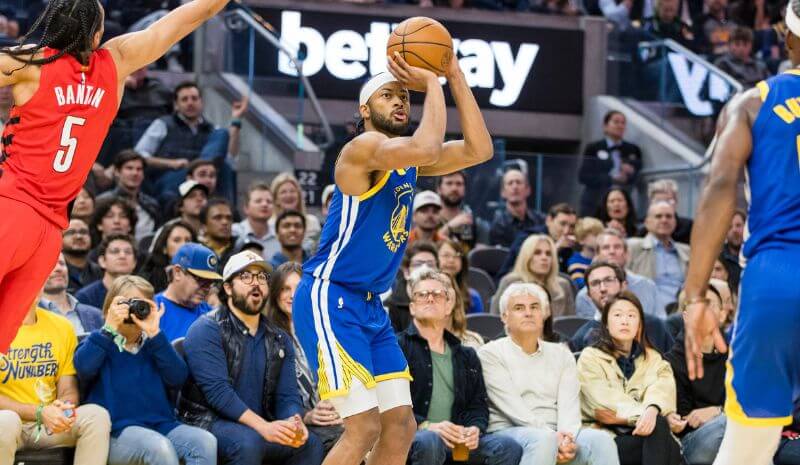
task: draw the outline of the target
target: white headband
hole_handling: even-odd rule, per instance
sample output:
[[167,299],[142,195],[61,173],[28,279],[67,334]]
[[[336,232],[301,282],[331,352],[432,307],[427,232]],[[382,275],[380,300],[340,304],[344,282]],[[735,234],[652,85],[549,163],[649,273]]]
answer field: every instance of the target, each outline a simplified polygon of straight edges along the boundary
[[796,36],[800,37],[800,19],[794,11],[792,7],[792,1],[790,1],[787,7],[785,18],[785,22],[789,30]]
[[371,96],[379,89],[386,84],[393,82],[398,82],[396,78],[390,73],[386,72],[382,72],[374,76],[362,86],[359,98],[359,106],[365,105]]

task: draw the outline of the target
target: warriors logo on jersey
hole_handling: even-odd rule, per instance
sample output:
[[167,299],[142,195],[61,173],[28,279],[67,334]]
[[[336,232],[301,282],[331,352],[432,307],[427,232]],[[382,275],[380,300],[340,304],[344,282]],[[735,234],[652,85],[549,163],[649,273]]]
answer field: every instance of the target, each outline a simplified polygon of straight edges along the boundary
[[402,244],[408,239],[409,233],[406,226],[409,208],[408,205],[410,201],[404,197],[413,195],[413,186],[409,183],[404,183],[394,189],[396,201],[396,205],[392,212],[389,230],[383,235],[383,239],[386,245],[391,252],[395,253]]

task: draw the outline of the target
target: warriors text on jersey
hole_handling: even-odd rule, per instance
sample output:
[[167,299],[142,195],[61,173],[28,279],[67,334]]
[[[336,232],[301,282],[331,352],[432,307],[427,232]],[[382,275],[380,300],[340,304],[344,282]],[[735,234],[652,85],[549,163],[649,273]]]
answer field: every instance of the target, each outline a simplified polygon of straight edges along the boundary
[[[53,62],[42,66],[39,88],[25,105],[12,107],[3,136],[3,152],[0,156],[0,196],[23,202],[64,230],[67,226],[67,206],[77,196],[93,165],[118,109],[118,85],[116,68],[111,54],[105,48],[92,52],[88,66],[83,66],[74,56],[66,55]],[[45,48],[45,56],[56,54],[55,50]]]
[[387,171],[374,187],[360,196],[344,195],[337,186],[334,192],[327,219],[322,231],[318,253],[304,264],[304,272],[317,278],[336,283],[354,290],[381,293],[389,289],[394,280],[406,247],[411,221],[411,211],[416,179],[416,167],[403,170]]

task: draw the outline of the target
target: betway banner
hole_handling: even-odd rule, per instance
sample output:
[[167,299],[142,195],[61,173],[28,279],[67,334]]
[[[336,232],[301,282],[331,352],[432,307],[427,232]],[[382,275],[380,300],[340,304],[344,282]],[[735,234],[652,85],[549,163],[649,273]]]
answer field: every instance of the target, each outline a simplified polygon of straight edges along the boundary
[[[583,32],[579,30],[510,26],[470,22],[442,21],[453,37],[456,56],[479,103],[482,108],[577,114],[582,113],[583,57]],[[291,51],[304,53],[303,72],[309,78],[319,97],[329,99],[355,100],[361,85],[368,77],[386,69],[386,44],[391,30],[403,19],[355,14],[306,11],[262,7],[254,9],[279,30],[281,40]],[[288,58],[273,47],[259,47],[259,72],[271,76],[296,76],[296,71]]]

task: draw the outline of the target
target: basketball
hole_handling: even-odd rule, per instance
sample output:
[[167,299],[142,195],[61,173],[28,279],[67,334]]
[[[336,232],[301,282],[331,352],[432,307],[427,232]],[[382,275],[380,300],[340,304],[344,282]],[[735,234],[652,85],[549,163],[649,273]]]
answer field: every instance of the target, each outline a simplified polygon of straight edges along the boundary
[[451,35],[445,27],[436,20],[426,17],[412,17],[399,24],[390,35],[387,45],[387,56],[392,57],[395,51],[400,53],[409,65],[430,70],[439,76],[443,76],[450,62],[453,58],[453,48]]

